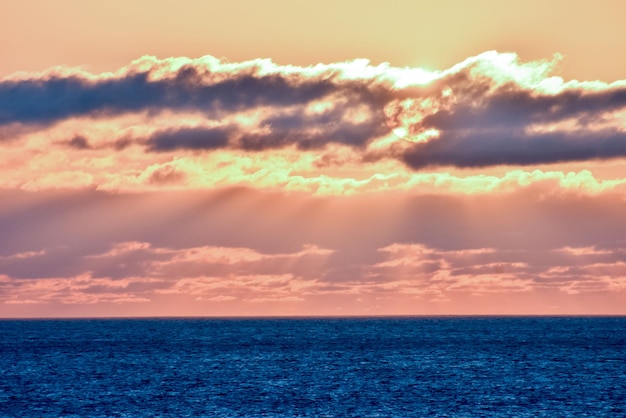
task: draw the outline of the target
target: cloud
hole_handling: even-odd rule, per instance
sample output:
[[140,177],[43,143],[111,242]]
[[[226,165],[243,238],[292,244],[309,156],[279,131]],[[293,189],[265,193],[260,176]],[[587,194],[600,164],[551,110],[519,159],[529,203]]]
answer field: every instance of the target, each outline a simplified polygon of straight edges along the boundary
[[[148,302],[149,299],[138,295],[131,287],[139,283],[149,283],[154,281],[149,279],[137,278],[128,278],[121,280],[112,280],[108,278],[93,278],[87,273],[73,277],[51,277],[28,280],[12,280],[0,274],[0,301],[6,304],[47,304],[51,303],[72,304],[125,303]],[[159,284],[150,283],[157,288]]]
[[[617,166],[626,155],[624,82],[611,83],[566,81],[551,75],[557,61],[521,62],[516,55],[491,52],[470,58],[446,70],[434,72],[359,61],[302,67],[275,64],[268,60],[231,63],[213,58],[159,60],[148,56],[114,73],[95,74],[64,67],[0,80],[0,188],[39,191],[54,189],[92,189],[134,193],[158,190],[207,190],[240,187],[323,196],[371,193],[399,190],[417,194],[471,194],[508,193],[517,189],[542,189],[542,193],[575,192],[589,194],[623,192],[626,184]],[[614,159],[612,172],[591,161]]]
[[[4,275],[0,276],[0,301],[10,304],[39,303],[85,304],[141,302],[150,301],[155,295],[172,294],[182,294],[212,301],[248,300],[253,302],[279,300],[301,300],[297,293],[316,287],[316,277],[322,274],[324,261],[333,251],[306,244],[300,252],[283,254],[264,254],[249,248],[237,248],[206,246],[181,249],[157,248],[145,242],[121,242],[114,245],[106,252],[82,256],[83,262],[75,262],[85,272],[69,277],[53,277],[43,276],[20,279]],[[6,260],[25,259],[42,256],[38,251],[11,255]]]
[[287,301],[291,302],[304,300],[302,296],[310,292],[314,292],[318,285],[315,281],[309,281],[289,275],[275,275],[260,274],[256,275],[232,275],[224,277],[199,277],[191,279],[179,279],[170,288],[156,291],[157,293],[166,295],[177,294],[191,295],[202,300],[225,302],[239,299],[254,303]]
[[178,149],[194,149],[207,150],[221,148],[227,144],[229,139],[230,133],[228,128],[183,128],[176,130],[171,129],[154,133],[145,141],[150,151],[170,151]]
[[[368,87],[369,80],[347,77],[350,65],[369,70],[360,63],[349,63],[308,68],[280,67],[263,60],[234,64],[224,63],[210,56],[198,60],[174,59],[160,61],[147,56],[114,74],[92,75],[79,70],[59,69],[30,77],[0,80],[0,125],[19,124],[49,125],[71,118],[88,116],[96,118],[104,118],[127,113],[171,111],[182,112],[199,112],[208,120],[221,120],[252,110],[267,110],[269,115],[260,124],[276,131],[274,135],[248,136],[238,141],[242,149],[261,149],[287,143],[293,144],[301,140],[308,146],[318,141],[333,141],[336,137],[343,142],[361,144],[384,124],[381,115],[376,115],[382,104],[384,90]],[[169,150],[178,148],[211,149],[226,145],[230,129],[190,129],[168,130],[148,139],[149,148],[153,150]],[[367,123],[337,127],[335,123],[359,112],[366,112],[361,119],[368,119]]]
[[[432,247],[419,243],[396,243],[376,249],[382,256],[379,261],[368,259],[361,262],[362,273],[338,282],[328,281],[323,271],[332,265],[319,265],[314,277],[301,277],[294,261],[309,257],[328,257],[332,252],[313,246],[306,246],[300,252],[291,254],[263,254],[249,248],[201,247],[183,249],[157,248],[142,242],[123,242],[115,245],[105,253],[91,255],[85,258],[119,265],[128,263],[131,256],[144,266],[141,272],[128,270],[122,277],[99,277],[90,272],[67,277],[42,277],[34,279],[17,279],[0,274],[0,302],[11,305],[26,304],[121,304],[141,302],[149,303],[164,295],[170,297],[177,295],[196,301],[228,303],[250,303],[273,302],[303,303],[319,298],[339,297],[414,300],[436,303],[495,294],[534,293],[540,298],[554,298],[553,289],[566,296],[603,293],[618,293],[626,291],[626,249],[618,246],[612,248],[578,247],[562,247],[540,252],[531,248],[514,250],[490,248],[468,248],[449,250]],[[160,258],[148,258],[147,254],[160,254]]]
[[71,139],[68,143],[69,146],[80,150],[91,149],[91,147],[87,139],[83,136],[78,135]]
[[155,132],[146,139],[137,141],[146,144],[149,151],[164,152],[183,149],[190,150],[212,150],[224,148],[238,149],[245,151],[260,151],[281,148],[294,145],[299,149],[304,150],[321,148],[330,143],[337,143],[354,146],[362,146],[385,132],[385,127],[380,116],[356,123],[337,121],[323,121],[304,115],[290,115],[288,116],[269,117],[259,122],[258,132],[248,132],[246,128],[235,125],[212,127],[200,127],[171,129]]
[[[549,74],[554,63],[520,63],[516,55],[491,52],[469,59],[444,73],[437,83],[449,90],[447,97],[431,93],[421,97],[405,99],[404,120],[416,119],[411,113],[421,113],[417,121],[405,129],[415,136],[425,132],[433,132],[434,139],[418,142],[398,156],[414,170],[432,166],[483,167],[497,165],[529,165],[625,157],[626,153],[626,132],[623,125],[623,118],[626,113],[626,84],[622,81],[611,84],[564,81]],[[424,102],[431,104],[419,107]]]
[[402,160],[412,168],[419,169],[435,166],[453,166],[466,168],[484,167],[498,165],[507,165],[520,166],[616,158],[626,156],[626,132],[615,130],[603,132],[566,132],[539,134],[529,134],[504,128],[495,132],[459,134],[448,133],[444,130],[440,139],[415,145],[401,156]]
[[[0,81],[0,129],[5,131],[4,139],[18,125],[45,129],[68,120],[87,118],[96,124],[125,115],[145,115],[144,131],[109,138],[110,146],[118,152],[124,152],[130,143],[143,144],[148,152],[169,153],[182,150],[205,152],[227,149],[245,153],[294,147],[300,151],[326,148],[330,144],[341,144],[360,150],[363,165],[381,158],[395,158],[415,170],[436,166],[481,167],[500,165],[530,165],[626,157],[626,132],[622,123],[626,113],[626,82],[613,83],[566,81],[551,74],[558,60],[521,62],[515,54],[491,51],[468,59],[446,70],[430,73],[417,69],[392,67],[387,64],[374,66],[365,60],[305,67],[277,65],[268,60],[229,63],[209,56],[193,60],[181,58],[161,60],[147,56],[116,72],[96,75],[69,68],[52,69],[43,73],[10,77]],[[78,132],[67,144],[77,150],[91,150],[95,145],[82,133]],[[413,141],[390,140],[392,132]],[[149,127],[158,118],[162,126],[156,129]]]
[[[106,253],[120,243],[148,243],[155,248],[185,249],[207,247],[250,248],[262,254],[297,254],[307,245],[360,255],[367,258],[379,248],[402,242],[418,242],[432,248],[535,248],[539,250],[567,247],[582,248],[592,246],[600,248],[623,239],[626,204],[623,193],[553,193],[551,188],[538,187],[530,176],[510,179],[536,186],[524,188],[513,187],[503,194],[458,194],[408,193],[404,190],[342,196],[311,196],[305,193],[273,192],[237,187],[173,192],[115,193],[92,190],[30,192],[0,189],[0,228],[9,239],[0,240],[0,255],[7,256],[23,253],[44,251],[33,264],[27,259],[0,260],[4,272],[9,269],[18,276],[18,266],[29,277],[76,275],[81,271],[67,272],[83,257]],[[556,176],[556,182],[585,180]],[[160,255],[144,249],[144,254]],[[341,259],[347,265],[354,260]]]
[[49,306],[119,304],[128,315],[146,311],[127,307],[141,301],[157,315],[166,301],[177,307],[167,313],[203,314],[214,305],[230,313],[257,312],[289,313],[274,306],[306,307],[306,313],[330,312],[337,307],[353,307],[352,313],[376,312],[376,306],[387,306],[386,313],[414,313],[417,305],[427,313],[469,312],[467,307],[491,303],[486,312],[509,312],[508,302],[518,306],[562,305],[560,313],[579,312],[577,305],[622,312],[626,272],[623,233],[626,229],[623,164],[626,159],[626,81],[613,83],[566,81],[552,75],[558,61],[521,62],[516,55],[488,52],[437,72],[358,61],[303,67],[275,64],[267,60],[232,63],[208,57],[195,60],[143,58],[114,73],[92,74],[78,69],[58,68],[35,74],[19,74],[0,80],[0,286],[0,307],[18,315],[37,304]]
[[41,256],[46,254],[46,250],[42,250],[40,251],[29,251],[3,256],[0,255],[0,260],[17,260],[32,259],[30,258]]
[[[481,296],[492,302],[511,296],[518,307],[525,297],[553,304],[601,293],[607,297],[623,293],[625,257],[623,235],[626,226],[624,193],[546,193],[546,189],[531,186],[500,193],[446,195],[416,194],[398,191],[342,196],[311,196],[307,194],[270,192],[244,188],[195,191],[135,193],[110,193],[99,191],[37,191],[0,190],[0,228],[8,238],[0,240],[0,274],[5,276],[0,292],[9,305],[17,307],[20,301],[43,301],[47,304],[107,303],[113,301],[147,299],[155,315],[170,297],[174,306],[185,306],[193,301],[210,304],[214,297],[241,314],[252,299],[289,303],[312,309],[323,304],[325,314],[334,306],[351,306],[358,297],[373,307],[378,297],[389,299],[389,312],[396,306],[406,306],[405,314],[423,303],[484,303],[471,298]],[[532,183],[532,179],[521,176],[513,180]],[[490,312],[507,312],[505,305]],[[555,176],[557,183],[569,179]]]
[[421,244],[406,244],[396,243],[378,250],[386,255],[385,260],[369,266],[368,277],[378,283],[401,281],[419,283],[422,293],[450,297],[450,292],[464,291],[474,294],[543,291],[555,288],[567,294],[575,294],[587,292],[620,292],[626,289],[626,275],[625,248],[621,247],[599,249],[592,247],[565,247],[544,251],[536,251],[530,248],[519,250],[509,250],[490,248],[482,248],[455,250],[444,250],[428,247]]

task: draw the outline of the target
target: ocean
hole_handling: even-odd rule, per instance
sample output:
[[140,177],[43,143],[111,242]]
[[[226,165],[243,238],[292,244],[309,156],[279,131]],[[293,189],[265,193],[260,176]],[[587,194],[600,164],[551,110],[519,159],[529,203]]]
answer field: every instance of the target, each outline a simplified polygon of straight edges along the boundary
[[482,417],[486,416],[521,417],[581,417],[626,416],[626,317],[406,317],[398,318],[148,319],[10,320],[0,320],[0,417],[138,417],[142,416],[271,417]]

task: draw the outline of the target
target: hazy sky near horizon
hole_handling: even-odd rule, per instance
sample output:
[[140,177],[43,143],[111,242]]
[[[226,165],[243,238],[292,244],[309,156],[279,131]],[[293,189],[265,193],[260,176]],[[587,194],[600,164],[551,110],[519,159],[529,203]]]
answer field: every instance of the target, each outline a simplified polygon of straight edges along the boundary
[[247,2],[167,1],[91,2],[3,1],[0,14],[0,317],[191,315],[564,314],[626,314],[626,75],[624,6],[618,1],[529,1],[514,4],[494,1],[393,2],[374,6],[355,1],[298,3],[283,1]]

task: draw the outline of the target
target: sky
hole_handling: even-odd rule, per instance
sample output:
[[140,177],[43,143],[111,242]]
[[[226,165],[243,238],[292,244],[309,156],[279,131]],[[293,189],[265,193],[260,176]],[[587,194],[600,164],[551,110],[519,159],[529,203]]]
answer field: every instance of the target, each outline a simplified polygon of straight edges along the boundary
[[260,1],[6,1],[0,7],[0,317],[236,316],[469,315],[626,315],[626,97],[626,32],[622,1],[403,1],[385,3]]

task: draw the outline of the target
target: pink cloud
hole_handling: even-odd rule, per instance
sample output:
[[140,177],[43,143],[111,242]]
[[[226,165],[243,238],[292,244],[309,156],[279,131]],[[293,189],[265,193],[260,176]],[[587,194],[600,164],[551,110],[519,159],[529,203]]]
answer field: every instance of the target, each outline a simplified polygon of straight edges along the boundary
[[0,282],[0,286],[4,289],[0,299],[3,303],[10,304],[36,303],[41,304],[55,303],[68,304],[90,304],[111,303],[146,302],[150,300],[128,291],[129,286],[138,283],[149,283],[153,280],[138,278],[130,278],[119,280],[114,280],[107,278],[93,278],[88,273],[79,276],[66,278],[49,278],[22,280],[12,280],[5,276]]

